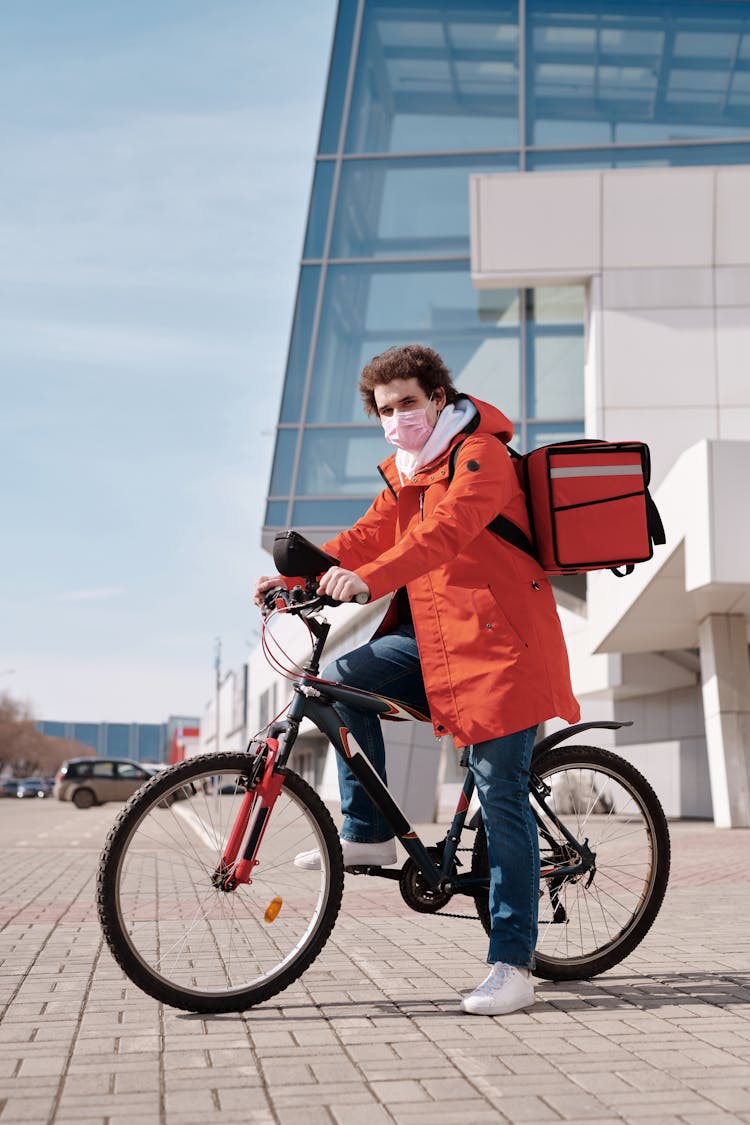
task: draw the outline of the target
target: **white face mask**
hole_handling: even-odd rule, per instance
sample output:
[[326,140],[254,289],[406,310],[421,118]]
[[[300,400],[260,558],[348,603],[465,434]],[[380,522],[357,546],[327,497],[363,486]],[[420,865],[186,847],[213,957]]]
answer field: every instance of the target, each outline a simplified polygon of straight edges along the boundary
[[412,411],[397,413],[383,420],[383,427],[386,440],[397,447],[411,453],[417,453],[423,448],[434,427],[427,422],[426,411],[423,407]]
[[398,448],[410,453],[418,453],[424,446],[431,434],[436,423],[430,424],[427,418],[427,410],[432,399],[431,395],[427,407],[394,413],[390,416],[382,419],[382,423],[386,440]]

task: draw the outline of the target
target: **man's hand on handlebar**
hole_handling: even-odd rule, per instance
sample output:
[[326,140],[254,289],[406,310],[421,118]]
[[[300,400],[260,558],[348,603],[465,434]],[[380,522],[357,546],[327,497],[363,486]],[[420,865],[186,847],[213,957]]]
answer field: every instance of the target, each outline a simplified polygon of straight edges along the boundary
[[[328,604],[355,601],[364,604],[369,600],[370,592],[367,586],[356,573],[345,570],[339,567],[331,567],[321,578],[317,587],[317,594],[326,600]],[[306,594],[300,585],[290,594],[286,581],[279,575],[259,577],[255,583],[253,598],[255,605],[266,612],[273,608],[275,598],[271,596],[273,591],[278,591],[287,605],[302,603],[314,597],[315,579],[306,582]]]
[[339,602],[357,601],[363,604],[370,599],[370,589],[363,580],[354,572],[336,566],[329,568],[322,576],[318,585],[318,593],[323,594]]
[[275,588],[287,586],[284,580],[279,574],[275,576],[262,576],[257,579],[254,588],[253,599],[256,606],[262,608],[264,604],[264,598],[268,591]]

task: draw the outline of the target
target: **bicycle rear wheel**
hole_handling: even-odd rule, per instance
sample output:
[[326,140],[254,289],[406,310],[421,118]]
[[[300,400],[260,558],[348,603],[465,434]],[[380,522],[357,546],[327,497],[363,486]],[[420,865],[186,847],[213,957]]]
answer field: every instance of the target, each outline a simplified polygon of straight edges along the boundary
[[[98,871],[97,896],[101,926],[114,958],[134,983],[149,995],[172,1006],[199,1012],[244,1010],[281,992],[300,976],[322,949],[338,916],[343,888],[343,865],[337,831],[321,799],[299,776],[287,771],[264,834],[250,883],[227,892],[214,885],[213,878],[245,795],[252,755],[228,752],[201,756],[161,772],[133,796],[117,819],[107,838]],[[322,859],[319,872],[293,866],[296,852],[319,849]]]
[[[642,941],[658,914],[669,881],[670,845],[666,818],[656,795],[646,779],[630,763],[598,747],[566,746],[553,749],[531,763],[534,773],[552,789],[546,800],[549,809],[579,842],[587,842],[596,859],[593,869],[580,875],[558,876],[554,870],[575,865],[577,858],[558,826],[531,798],[538,821],[541,865],[539,920],[535,975],[552,980],[586,979],[619,964]],[[489,875],[484,825],[478,824],[471,873]],[[486,892],[476,896],[477,910],[486,931],[490,931],[489,901]]]

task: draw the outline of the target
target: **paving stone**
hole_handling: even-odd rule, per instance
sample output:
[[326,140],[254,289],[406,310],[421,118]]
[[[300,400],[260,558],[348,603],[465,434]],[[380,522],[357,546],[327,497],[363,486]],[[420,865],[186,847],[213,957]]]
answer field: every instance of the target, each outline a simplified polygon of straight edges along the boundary
[[[458,997],[484,974],[485,937],[478,924],[409,912],[395,887],[348,878],[341,917],[326,949],[304,977],[279,997],[247,1012],[201,1017],[161,1007],[130,983],[104,950],[90,901],[98,847],[72,845],[63,832],[66,807],[45,807],[45,831],[62,816],[54,852],[42,844],[24,851],[24,886],[32,887],[25,924],[10,924],[0,934],[0,991],[9,1001],[0,1036],[0,1124],[157,1125],[247,1125],[444,1125],[519,1122],[581,1121],[597,1125],[710,1125],[737,1120],[750,1125],[750,878],[745,872],[746,836],[698,824],[672,825],[675,879],[656,925],[644,943],[623,964],[591,982],[539,983],[535,1008],[505,1018],[481,1019],[458,1012]],[[53,861],[66,875],[67,901],[61,902],[59,888],[33,876]],[[700,855],[702,881],[697,882],[680,863],[688,855]],[[730,865],[733,875],[718,895],[708,876]],[[94,810],[101,835],[117,811]],[[14,839],[5,819],[0,824],[0,846]],[[3,893],[19,909],[17,880]],[[76,906],[83,921],[65,921]]]
[[741,1111],[750,1112],[750,1083],[746,1086],[733,1088],[717,1088],[705,1091],[705,1096],[722,1109],[730,1111]]
[[370,1083],[379,1101],[387,1105],[402,1102],[433,1101],[417,1080],[389,1080]]
[[[393,1119],[383,1106],[372,1104],[357,1107],[356,1116],[356,1125],[392,1125]],[[351,1107],[345,1106],[332,1105],[327,1108],[335,1125],[352,1125]],[[296,1122],[284,1122],[284,1125],[297,1125]],[[307,1125],[304,1121],[300,1120],[298,1125]]]

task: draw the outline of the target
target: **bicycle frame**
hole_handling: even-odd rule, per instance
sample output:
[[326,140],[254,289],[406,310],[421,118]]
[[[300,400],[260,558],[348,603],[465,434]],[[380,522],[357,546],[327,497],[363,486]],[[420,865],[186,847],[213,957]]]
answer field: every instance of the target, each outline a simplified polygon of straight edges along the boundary
[[[330,630],[329,623],[311,616],[306,620],[315,640],[311,660],[294,686],[295,694],[286,719],[273,725],[265,746],[262,778],[253,778],[254,788],[246,794],[215,878],[225,891],[232,891],[237,883],[249,882],[265,827],[282,783],[282,775],[276,771],[284,768],[292,751],[302,720],[308,718],[329,739],[337,755],[345,762],[380,811],[432,890],[473,895],[477,889],[487,886],[487,878],[454,872],[454,863],[475,786],[473,774],[468,769],[449,829],[440,847],[440,860],[437,864],[347,728],[341,722],[333,704],[340,701],[356,709],[392,719],[427,718],[393,700],[343,685],[322,685],[318,679],[319,662]],[[531,793],[537,805],[561,833],[579,859],[575,864],[556,864],[546,875],[557,881],[585,873],[594,867],[596,858],[586,843],[575,838],[545,801],[551,790],[532,774]],[[544,739],[534,750],[538,752],[580,730],[595,726],[618,727],[623,723],[582,723]],[[361,866],[356,869],[359,873],[399,880],[400,869]],[[533,812],[543,837],[553,842],[536,807]],[[241,847],[243,857],[234,864]]]

